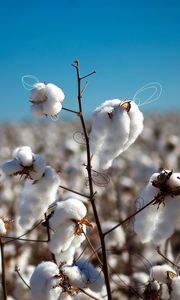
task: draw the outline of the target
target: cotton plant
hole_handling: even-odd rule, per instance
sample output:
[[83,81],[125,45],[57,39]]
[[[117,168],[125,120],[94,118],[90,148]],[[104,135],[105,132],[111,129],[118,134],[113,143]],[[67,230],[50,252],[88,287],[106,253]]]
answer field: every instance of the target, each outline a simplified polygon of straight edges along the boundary
[[25,176],[25,178],[29,178],[33,180],[39,180],[42,176],[44,172],[46,164],[46,162],[43,156],[39,154],[34,154],[29,146],[20,146],[22,147],[18,147],[14,150],[12,155],[13,159],[5,162],[0,165],[0,167],[6,175],[18,175]]
[[79,200],[75,198],[69,198],[62,201],[57,202],[55,210],[52,216],[49,220],[50,227],[53,231],[53,235],[48,243],[48,248],[52,253],[57,254],[63,253],[71,247],[75,249],[79,247],[82,242],[84,241],[85,237],[83,233],[86,232],[86,226],[92,226],[86,218],[87,210],[84,204]]
[[136,215],[135,220],[134,229],[143,243],[146,243],[152,240],[155,245],[159,246],[165,242],[174,232],[176,225],[180,219],[180,173],[176,173],[172,171],[165,170],[160,173],[154,173],[151,177],[147,185],[142,193],[140,197],[138,206],[142,207],[149,203],[150,201],[154,200],[154,203],[148,206]]
[[60,111],[61,111],[62,107],[62,103],[65,97],[63,92],[62,89],[55,85],[51,83],[46,84],[44,83],[39,83],[41,82],[34,84],[30,96],[32,105],[31,108],[32,113],[37,116],[43,116],[41,115],[50,116],[57,116]]
[[101,169],[108,169],[112,164],[114,159],[127,149],[132,145],[143,130],[143,115],[140,111],[137,105],[134,101],[128,100],[124,100],[114,99],[112,100],[108,100],[104,102],[98,107],[95,110],[93,116],[92,126],[89,138],[90,142],[90,148],[92,155],[98,156],[99,160],[99,165]]
[[41,218],[43,219],[45,214],[48,209],[49,205],[56,201],[58,191],[60,183],[60,179],[58,175],[54,169],[50,166],[46,166],[44,172],[43,176],[37,181],[35,183],[29,180],[25,182],[24,187],[23,187],[20,195],[19,210],[19,223],[23,229],[27,230],[31,228],[33,224]]

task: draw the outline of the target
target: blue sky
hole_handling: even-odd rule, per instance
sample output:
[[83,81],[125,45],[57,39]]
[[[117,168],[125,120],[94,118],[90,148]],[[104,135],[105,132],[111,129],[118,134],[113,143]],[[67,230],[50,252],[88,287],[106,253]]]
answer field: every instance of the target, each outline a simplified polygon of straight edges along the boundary
[[[132,98],[135,92],[145,84],[151,82],[159,82],[163,89],[160,99],[153,103],[142,106],[142,110],[149,112],[159,112],[178,111],[180,107],[179,97],[180,91],[180,2],[172,0],[160,1],[147,1],[93,0],[89,1],[83,0],[34,1],[1,1],[0,8],[0,37],[1,41],[0,52],[1,98],[0,121],[30,120],[32,117],[28,101],[29,93],[22,85],[21,80],[22,76],[28,74],[38,77],[40,81],[52,82],[60,86],[64,91],[66,95],[64,106],[72,109],[76,109],[76,82],[75,73],[71,64],[76,57],[80,60],[81,68],[83,74],[96,70],[97,74],[89,78],[89,84],[84,97],[84,109],[88,116],[98,104],[107,99],[118,98]],[[146,98],[146,94],[141,96]]]

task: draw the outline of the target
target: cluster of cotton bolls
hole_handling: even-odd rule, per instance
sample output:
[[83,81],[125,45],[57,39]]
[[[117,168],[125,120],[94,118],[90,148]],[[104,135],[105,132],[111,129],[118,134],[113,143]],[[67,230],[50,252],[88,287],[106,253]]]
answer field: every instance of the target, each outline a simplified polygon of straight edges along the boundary
[[89,138],[90,138],[90,149],[92,154],[98,156],[99,160],[100,168],[104,169],[108,169],[112,164],[113,160],[129,147],[132,143],[133,144],[143,129],[143,116],[138,107],[134,101],[122,101],[118,99],[111,100],[104,101],[94,112],[93,117],[92,127]]
[[31,91],[31,100],[32,104],[31,109],[33,114],[39,116],[45,115],[48,116],[56,116],[61,111],[62,107],[62,103],[65,97],[63,91],[57,86],[51,83],[46,84],[44,83],[37,83],[33,85],[33,89]]
[[140,199],[140,203],[141,207],[146,205],[154,199],[154,203],[148,206],[143,210],[136,215],[134,227],[135,231],[139,236],[141,241],[144,243],[151,241],[157,246],[163,244],[173,233],[175,229],[177,223],[180,219],[180,173],[175,173],[167,170],[160,173],[154,173],[151,177],[148,184],[141,195]]
[[46,161],[42,155],[36,154],[33,153],[30,147],[26,146],[16,148],[13,152],[13,159],[1,164],[1,168],[6,175],[25,175],[26,180],[20,194],[19,211],[19,224],[25,229],[29,229],[34,223],[36,221],[47,211],[49,205],[55,201],[60,182],[60,178],[52,167],[46,165]]
[[46,162],[43,156],[39,154],[34,154],[29,146],[20,146],[22,147],[17,147],[13,152],[12,157],[13,155],[13,159],[1,164],[0,166],[3,171],[6,175],[15,175],[17,174],[22,175],[26,175],[24,176],[33,180],[39,180],[42,176],[44,172],[46,164]]

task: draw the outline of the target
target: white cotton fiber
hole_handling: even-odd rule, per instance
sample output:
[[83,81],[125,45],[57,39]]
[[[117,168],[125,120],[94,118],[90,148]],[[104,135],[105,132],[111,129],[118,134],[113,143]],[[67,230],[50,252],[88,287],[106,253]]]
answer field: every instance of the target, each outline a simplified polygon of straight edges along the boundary
[[28,146],[24,146],[16,148],[13,152],[13,157],[20,162],[20,164],[24,166],[24,167],[31,166],[33,162],[33,154],[30,147]]
[[69,282],[73,287],[86,288],[88,287],[88,280],[85,274],[82,272],[81,271],[78,266],[64,266],[63,269],[64,274],[68,277],[68,280]]
[[52,236],[50,241],[48,243],[48,247],[51,252],[57,254],[55,253],[60,253],[61,251],[65,251],[69,248],[74,237],[74,223],[70,221],[66,221],[57,229],[56,230]]
[[32,300],[57,300],[60,295],[62,291],[62,288],[58,286],[60,281],[59,278],[55,278],[55,276],[59,274],[59,270],[57,266],[57,265],[52,262],[43,262],[37,266],[31,277],[30,282]]
[[57,202],[57,205],[54,213],[50,219],[50,225],[53,230],[55,230],[63,223],[67,220],[72,220],[72,219],[76,220],[80,220],[86,216],[87,210],[83,202],[75,198],[69,198],[66,200]]
[[0,167],[7,176],[11,175],[15,175],[14,174],[23,170],[23,168],[20,164],[20,162],[15,159],[14,160],[10,160],[6,162],[1,164]]
[[104,284],[104,280],[102,272],[100,269],[96,269],[90,262],[89,259],[81,258],[76,262],[76,264],[80,270],[82,274],[84,274],[87,279],[88,285],[88,287],[92,290],[96,292],[100,292]]
[[62,263],[65,263],[67,265],[72,265],[73,262],[76,249],[71,245],[71,247],[70,247],[65,251],[57,253],[55,253],[55,255],[56,261],[58,265]]
[[37,83],[33,85],[33,90],[32,88],[30,97],[33,102],[37,103],[41,103],[45,101],[46,100],[46,96],[45,89],[46,85],[43,83]]
[[[151,204],[144,209],[135,216],[134,229],[134,230],[138,235],[141,241],[141,242],[145,243],[150,241],[151,240],[156,226],[156,222],[158,217],[158,213],[157,206]],[[150,178],[150,182],[142,193],[138,200],[138,205],[137,209],[141,208],[153,200],[157,193],[158,192],[156,188],[152,186]]]
[[[174,231],[177,223],[180,219],[180,195],[173,194],[173,191],[179,190],[180,182],[179,173],[173,173],[170,177],[166,182],[167,186],[172,189],[172,192],[164,194],[160,199],[160,201],[153,205],[152,204],[147,207],[136,215],[135,219],[134,230],[138,234],[140,238],[143,243],[151,241],[158,246],[165,242],[169,238],[170,238]],[[156,181],[159,181],[163,174],[169,173],[169,171],[163,171],[161,174],[157,173],[153,174],[148,184],[142,194],[140,198],[138,208],[141,208],[154,199],[158,200],[158,195],[161,195],[161,191],[159,187],[154,186],[154,181],[157,186]]]
[[159,282],[160,283],[168,283],[168,279],[167,272],[171,272],[175,274],[176,276],[176,273],[169,265],[165,264],[164,265],[160,265],[154,266],[151,268],[150,275],[150,280],[155,280]]
[[39,154],[34,154],[33,157],[33,170],[29,172],[30,178],[34,180],[39,180],[42,176],[45,170],[46,164],[46,162],[44,156],[43,156]]
[[60,88],[55,85],[51,83],[46,84],[46,85],[42,83],[39,83],[34,85],[32,90],[31,93],[32,104],[31,109],[32,113],[37,116],[46,115],[51,116],[55,116],[61,111],[62,107],[62,103],[65,97],[63,92]]
[[4,222],[0,217],[0,235],[5,235],[6,233],[6,227]]
[[173,281],[172,279],[171,287],[172,291],[171,292],[171,300],[176,300],[180,299],[180,276],[176,277]]
[[20,218],[19,222],[21,226],[25,229],[29,229],[39,218],[43,217],[43,215],[47,210],[49,205],[55,201],[60,182],[59,176],[57,174],[54,169],[49,166],[46,166],[44,174],[41,179],[34,184],[30,181],[26,182],[22,190],[20,197],[20,201],[19,208]]
[[142,131],[143,127],[143,116],[138,107],[133,101],[122,101],[118,99],[114,99],[112,100],[108,100],[104,102],[94,111],[91,131],[89,136],[90,146],[91,153],[97,155],[99,158],[100,164],[100,168],[105,169],[109,168],[112,164],[113,160],[129,147],[136,139]]

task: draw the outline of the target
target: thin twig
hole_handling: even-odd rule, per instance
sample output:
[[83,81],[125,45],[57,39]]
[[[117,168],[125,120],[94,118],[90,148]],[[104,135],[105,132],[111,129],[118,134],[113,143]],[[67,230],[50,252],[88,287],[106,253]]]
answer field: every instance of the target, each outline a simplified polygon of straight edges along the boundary
[[160,247],[156,247],[158,248],[156,249],[158,254],[164,258],[165,260],[166,261],[173,265],[175,267],[179,269],[179,267],[168,258],[161,252]]
[[81,97],[83,95],[87,87],[88,83],[88,81],[86,81],[81,91]]
[[92,244],[90,240],[84,231],[83,232],[83,233],[86,239],[92,250],[99,262],[102,267],[103,264],[98,254]]
[[86,167],[88,175],[88,179],[90,195],[90,200],[94,215],[95,220],[97,227],[100,240],[102,249],[102,257],[103,265],[102,267],[104,275],[107,292],[108,298],[108,300],[112,300],[111,291],[109,278],[108,271],[108,267],[106,253],[106,249],[104,237],[102,230],[101,225],[98,214],[97,209],[95,204],[95,200],[93,186],[92,174],[91,165],[91,156],[89,143],[89,139],[84,119],[83,114],[82,103],[81,84],[81,80],[95,73],[95,72],[90,73],[86,76],[80,77],[79,62],[75,61],[73,65],[74,68],[75,66],[77,76],[78,92],[78,97],[77,95],[78,100],[79,110],[79,115],[85,139],[86,144],[87,160],[87,167]]
[[0,234],[0,238],[7,239],[12,239],[9,241],[5,241],[4,244],[6,244],[10,242],[17,241],[15,240],[20,241],[32,242],[45,243],[49,241],[47,240],[38,240],[34,239],[22,238],[18,238],[17,240],[17,237],[7,236],[1,236]]
[[84,76],[80,77],[80,80],[82,80],[86,78],[92,76],[90,75],[96,74],[96,73],[95,69],[94,71]]
[[134,213],[132,214],[121,222],[116,225],[107,231],[102,234],[105,236],[113,231],[120,226],[121,226],[135,216],[140,212],[145,209],[145,208],[149,206],[157,200],[154,199],[152,200],[144,206],[138,210]]
[[81,196],[86,198],[90,198],[90,196],[86,195],[74,190],[64,186],[60,185],[58,186],[66,190]]
[[5,300],[7,300],[6,282],[5,268],[5,264],[4,249],[4,244],[1,238],[0,237],[0,241],[1,257],[1,265],[2,273],[1,277],[2,275],[1,284],[2,282],[3,298]]
[[79,115],[79,112],[77,111],[72,110],[64,107],[62,107],[62,111],[63,110],[73,113],[77,115]]
[[15,269],[15,271],[23,282],[28,288],[28,289],[32,289],[30,287],[24,279],[20,273],[20,270],[16,264]]

